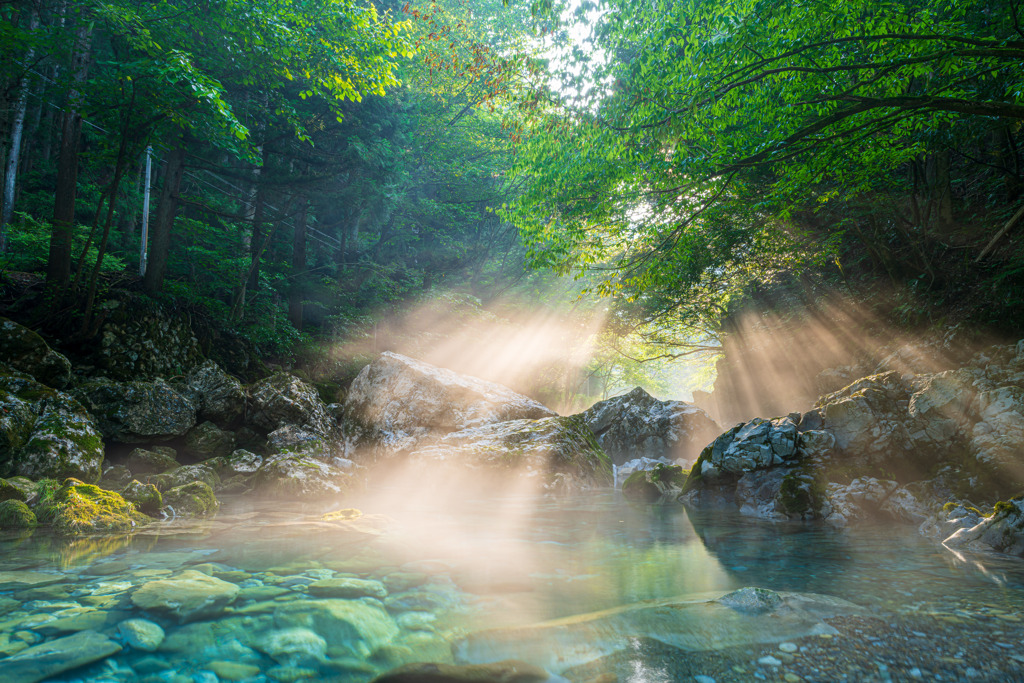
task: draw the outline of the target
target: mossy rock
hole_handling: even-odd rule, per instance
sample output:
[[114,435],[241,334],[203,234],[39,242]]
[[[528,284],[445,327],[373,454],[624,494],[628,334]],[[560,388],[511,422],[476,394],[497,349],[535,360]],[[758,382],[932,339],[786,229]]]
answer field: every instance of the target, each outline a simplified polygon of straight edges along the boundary
[[20,476],[12,477],[6,479],[7,484],[13,486],[21,491],[25,496],[24,500],[27,500],[34,492],[36,488],[36,483],[26,477]]
[[809,519],[817,517],[826,498],[826,492],[825,483],[822,478],[808,463],[788,473],[783,479],[780,486],[779,501],[783,512],[791,516],[798,516],[804,519]]
[[49,346],[37,333],[6,318],[0,317],[0,359],[16,370],[29,374],[47,385],[59,388],[67,386],[71,379],[71,365],[67,358],[53,350]]
[[193,428],[185,437],[187,449],[201,457],[207,458],[226,455],[235,450],[235,436],[231,431],[223,430],[212,422],[206,421]]
[[654,502],[668,498],[677,497],[681,492],[687,480],[688,472],[679,466],[660,464],[650,470],[633,472],[625,481],[622,486],[623,496],[628,500],[640,502]]
[[163,494],[163,504],[174,516],[187,517],[205,516],[216,513],[220,504],[216,497],[212,488],[207,483],[200,481],[196,481],[170,489]]
[[35,515],[25,502],[13,499],[7,499],[0,502],[0,528],[9,529],[19,529],[32,528],[38,525],[37,519]]
[[162,495],[155,485],[150,483],[144,484],[137,480],[133,480],[127,484],[121,492],[122,497],[136,506],[136,508],[146,514],[153,515],[157,514],[163,506]]
[[68,478],[53,492],[44,487],[36,511],[40,523],[49,525],[57,531],[71,535],[94,532],[124,532],[133,530],[139,525],[151,521],[149,517],[137,511],[134,505],[115,492],[106,490],[73,478]]
[[143,475],[163,473],[178,468],[179,464],[172,455],[160,452],[156,449],[134,448],[129,455],[126,464],[132,475],[138,477]]
[[4,479],[0,479],[0,502],[8,500],[15,500],[23,502],[27,500],[27,494],[19,487],[11,483]]

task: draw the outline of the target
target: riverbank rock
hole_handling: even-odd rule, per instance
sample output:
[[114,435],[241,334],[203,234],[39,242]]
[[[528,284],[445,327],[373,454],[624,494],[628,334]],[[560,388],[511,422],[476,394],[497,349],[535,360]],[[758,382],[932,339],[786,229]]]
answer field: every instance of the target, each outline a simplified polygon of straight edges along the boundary
[[150,382],[136,381],[125,382],[95,381],[83,384],[76,389],[73,394],[91,413],[104,437],[123,443],[150,442],[170,439],[187,433],[196,423],[195,409],[191,403],[163,380],[158,379]]
[[248,411],[247,420],[253,425],[269,433],[287,426],[300,428],[330,443],[337,438],[339,431],[338,426],[314,387],[287,373],[278,373],[250,385],[248,392]]
[[[353,484],[353,471],[305,454],[290,454],[286,453],[267,457],[255,474],[254,481],[255,489],[262,494],[276,498],[287,498],[302,499],[335,496],[348,490]],[[335,462],[346,462],[351,466],[352,462],[339,459]]]
[[204,459],[228,454],[234,451],[236,439],[234,433],[220,428],[212,422],[207,421],[198,425],[187,433],[185,440],[186,448],[199,458]]
[[737,425],[717,438],[702,451],[691,472],[687,488],[692,488],[700,482],[715,481],[719,479],[735,479],[746,473],[794,463],[798,459],[797,448],[797,425],[792,416],[773,420],[756,418],[747,423]]
[[0,362],[5,363],[12,368],[29,375],[45,385],[59,389],[63,389],[70,383],[72,366],[68,359],[54,350],[35,332],[9,319],[0,317]]
[[173,619],[180,623],[215,617],[222,613],[225,607],[233,602],[240,590],[238,586],[194,570],[186,570],[171,578],[154,580],[145,583],[131,594],[131,601],[137,607],[148,612]]
[[125,532],[134,530],[137,526],[152,521],[148,517],[137,511],[133,505],[116,492],[108,491],[73,478],[68,478],[51,493],[44,493],[37,505],[35,511],[40,523],[46,525],[61,533],[72,535],[99,532]]
[[227,373],[214,361],[208,360],[190,370],[178,387],[180,392],[190,400],[196,408],[198,419],[212,422],[220,426],[230,425],[239,420],[244,414],[246,405],[246,393],[241,382]]
[[144,484],[136,480],[132,480],[122,489],[121,494],[124,499],[132,504],[141,512],[148,515],[154,515],[158,514],[163,505],[162,495],[155,485],[151,484]]
[[24,476],[34,479],[75,477],[90,482],[98,481],[102,470],[104,447],[100,434],[85,407],[69,395],[32,380],[8,375],[0,377],[0,477]]
[[409,451],[426,438],[500,422],[554,417],[555,413],[539,403],[504,386],[453,372],[398,354],[386,352],[362,369],[350,388],[344,405],[346,454],[354,458],[382,458]]
[[491,424],[450,433],[429,445],[414,451],[409,455],[409,460],[433,471],[446,468],[492,475],[492,481],[503,482],[510,474],[534,480],[545,489],[553,492],[612,486],[612,465],[582,417],[577,415],[569,417],[552,417],[535,420],[515,420]]
[[721,433],[721,429],[707,413],[694,405],[679,401],[660,401],[638,386],[627,394],[598,402],[581,414],[614,464],[619,465],[639,457],[694,461],[704,447]]
[[169,509],[172,515],[176,517],[196,517],[207,516],[216,512],[219,508],[220,504],[215,495],[212,487],[207,483],[200,481],[193,481],[189,483],[171,488],[162,493],[162,502],[164,507]]
[[151,449],[135,448],[129,454],[125,465],[132,475],[139,476],[154,474],[160,474],[175,469],[180,466],[175,457],[166,452]]
[[978,550],[992,550],[1012,555],[1024,556],[1024,495],[997,503],[991,515],[980,519],[976,525],[959,529],[943,541],[944,545],[953,548],[964,548]]
[[680,466],[658,464],[647,470],[638,470],[629,475],[622,485],[623,496],[628,500],[639,502],[674,502],[681,494],[689,473]]
[[14,499],[0,500],[0,529],[25,529],[34,528],[38,523],[36,516],[24,501]]

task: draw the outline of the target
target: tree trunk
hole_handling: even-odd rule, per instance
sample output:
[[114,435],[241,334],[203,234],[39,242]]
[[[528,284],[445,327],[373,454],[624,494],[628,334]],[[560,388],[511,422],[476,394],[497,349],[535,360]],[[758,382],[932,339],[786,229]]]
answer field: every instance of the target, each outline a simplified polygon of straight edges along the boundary
[[144,290],[152,296],[160,292],[166,274],[171,232],[179,201],[179,193],[185,166],[185,142],[183,134],[177,141],[169,154],[165,165],[164,180],[157,206],[155,218],[150,231],[151,239],[144,280]]
[[289,290],[289,318],[295,328],[301,332],[303,323],[303,292],[305,284],[307,252],[306,243],[307,224],[309,203],[303,199],[302,209],[297,219],[292,241],[292,280]]
[[86,25],[76,31],[76,45],[73,53],[71,67],[73,82],[62,119],[61,130],[61,141],[56,180],[54,211],[49,250],[46,279],[46,287],[60,298],[67,287],[70,276],[71,255],[75,217],[79,147],[82,123],[82,118],[78,110],[79,88],[86,79],[92,38],[92,25]]
[[[24,75],[19,82],[19,94],[14,110],[14,116],[11,127],[11,134],[10,153],[7,159],[3,196],[3,208],[0,217],[0,253],[4,253],[6,249],[7,235],[7,227],[10,223],[13,216],[16,182],[30,86]],[[31,32],[39,27],[39,16],[33,7],[28,28]],[[34,57],[34,50],[29,49],[25,58],[25,63],[31,63]]]

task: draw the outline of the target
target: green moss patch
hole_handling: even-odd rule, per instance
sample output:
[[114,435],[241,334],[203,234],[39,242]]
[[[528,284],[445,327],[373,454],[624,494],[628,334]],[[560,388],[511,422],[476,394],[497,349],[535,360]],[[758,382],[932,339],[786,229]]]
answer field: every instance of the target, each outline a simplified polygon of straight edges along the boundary
[[37,525],[37,520],[36,516],[32,511],[23,501],[11,499],[0,501],[0,528],[8,529],[12,528],[17,529],[32,528]]
[[36,510],[39,521],[60,532],[72,535],[95,532],[121,532],[130,531],[150,520],[119,494],[69,477],[55,491],[46,486],[41,489],[41,498]]
[[219,503],[212,488],[207,483],[200,481],[194,481],[187,484],[170,489],[163,494],[163,500],[164,506],[170,509],[174,516],[182,516],[187,517],[211,515],[219,509]]

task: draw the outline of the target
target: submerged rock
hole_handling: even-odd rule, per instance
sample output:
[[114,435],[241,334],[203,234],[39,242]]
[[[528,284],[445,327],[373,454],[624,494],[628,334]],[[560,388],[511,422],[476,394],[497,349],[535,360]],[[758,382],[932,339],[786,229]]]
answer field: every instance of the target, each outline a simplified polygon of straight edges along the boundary
[[345,403],[346,453],[352,456],[387,457],[413,448],[425,438],[501,422],[552,417],[556,414],[539,403],[504,386],[453,372],[398,354],[386,352],[362,369],[350,388]]
[[292,628],[271,632],[256,643],[256,647],[278,662],[287,666],[315,665],[326,658],[327,642],[316,633],[306,628]]
[[515,420],[485,425],[448,434],[432,444],[414,451],[409,456],[410,460],[433,469],[446,467],[492,474],[501,480],[511,473],[521,476],[536,478],[541,485],[551,490],[612,486],[611,463],[580,415],[570,417],[552,417],[535,420]]
[[7,318],[0,317],[0,360],[16,370],[26,373],[45,385],[61,389],[67,386],[71,380],[71,364],[67,358],[55,351],[35,332]]
[[33,479],[74,477],[91,482],[97,481],[101,475],[104,452],[101,436],[85,407],[66,393],[45,386],[33,380],[11,376],[0,376],[0,476],[25,476]]
[[627,394],[596,403],[581,415],[597,437],[598,441],[615,465],[621,465],[637,457],[694,460],[704,448],[720,434],[721,429],[707,413],[694,405],[679,401],[659,401],[638,386]]
[[217,616],[234,600],[240,590],[236,585],[193,570],[186,570],[171,578],[154,580],[145,583],[131,594],[131,602],[141,609],[151,613],[168,617],[182,623]]
[[121,646],[102,634],[90,630],[86,630],[75,634],[52,640],[26,649],[2,660],[2,676],[5,683],[35,683],[62,673],[106,658],[121,651]]
[[134,649],[150,652],[156,651],[165,640],[165,632],[159,625],[147,620],[134,618],[123,621],[118,626],[118,631],[126,644]]
[[456,661],[475,663],[511,658],[526,659],[556,673],[629,647],[635,638],[648,638],[685,651],[700,651],[767,643],[777,643],[804,636],[837,633],[823,620],[838,615],[863,615],[865,610],[844,600],[819,594],[777,593],[763,589],[747,588],[711,601],[662,600],[648,602],[546,622],[532,626],[485,630],[472,634],[454,646]]
[[368,658],[398,635],[398,628],[391,616],[377,603],[369,601],[334,599],[318,599],[314,600],[296,600],[282,603],[275,611],[273,617],[275,626],[280,629],[308,629],[321,637],[332,652],[339,651],[360,659]]
[[195,425],[196,419],[195,410],[191,402],[162,380],[158,379],[151,382],[134,381],[130,382],[94,381],[79,386],[73,394],[81,401],[95,418],[104,437],[124,443],[164,440],[183,435]]
[[95,532],[124,532],[133,530],[139,525],[151,521],[149,517],[137,511],[133,505],[116,492],[108,491],[73,478],[68,478],[51,493],[44,493],[36,508],[36,514],[40,523],[48,525],[58,532],[72,535]]
[[408,664],[388,672],[374,679],[371,683],[544,683],[553,680],[550,674],[543,669],[519,660],[506,660],[498,662],[470,665],[458,665],[438,663],[418,663]]

